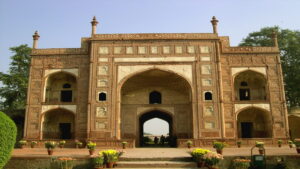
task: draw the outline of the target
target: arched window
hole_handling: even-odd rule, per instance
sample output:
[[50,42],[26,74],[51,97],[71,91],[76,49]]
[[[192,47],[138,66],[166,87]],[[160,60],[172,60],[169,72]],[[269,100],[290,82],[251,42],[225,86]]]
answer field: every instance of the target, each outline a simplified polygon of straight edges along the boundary
[[154,91],[150,93],[149,96],[149,104],[161,104],[161,93],[157,92],[158,91]]
[[[72,102],[73,95],[72,90],[61,90],[61,102]],[[71,88],[71,85],[68,83],[63,84],[63,89],[67,89]]]
[[240,86],[248,86],[248,83],[244,81],[243,80],[240,84]]
[[63,88],[71,88],[71,85],[67,83],[65,84],[63,84]]
[[212,100],[212,93],[210,92],[205,92],[204,96],[205,100]]
[[99,94],[99,101],[106,101],[106,93],[102,92],[100,93]]

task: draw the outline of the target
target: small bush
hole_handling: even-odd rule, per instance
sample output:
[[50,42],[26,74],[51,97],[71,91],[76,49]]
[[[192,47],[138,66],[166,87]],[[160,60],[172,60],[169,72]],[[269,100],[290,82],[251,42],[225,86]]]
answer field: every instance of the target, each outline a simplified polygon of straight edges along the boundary
[[212,152],[210,150],[198,148],[199,149],[194,149],[190,154],[192,155],[193,159],[195,162],[199,162],[199,161],[203,160],[203,156],[209,152]]
[[88,142],[87,147],[89,150],[95,150],[96,146],[96,143],[94,142],[90,142],[92,141]]
[[57,144],[55,141],[49,141],[45,142],[45,148],[48,149],[52,149],[56,148]]
[[227,144],[223,142],[214,141],[213,144],[213,148],[218,149],[216,150],[221,150],[227,146]]
[[0,112],[0,168],[3,168],[9,159],[10,159],[11,153],[13,149],[16,142],[17,129],[15,123],[6,115],[2,112]]
[[261,148],[265,147],[264,146],[264,142],[262,142],[256,141],[255,143],[256,147]]

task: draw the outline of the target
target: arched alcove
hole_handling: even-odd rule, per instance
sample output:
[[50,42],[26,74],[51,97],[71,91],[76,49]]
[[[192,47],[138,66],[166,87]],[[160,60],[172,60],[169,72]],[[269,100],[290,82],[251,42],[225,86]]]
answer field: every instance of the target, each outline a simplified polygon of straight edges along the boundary
[[42,117],[42,138],[45,139],[70,139],[74,138],[75,124],[75,115],[71,112],[65,109],[56,109],[45,112]]
[[[140,135],[139,126],[140,125],[138,117],[144,113],[153,110],[163,110],[165,107],[173,116],[173,123],[172,135],[181,138],[191,138],[193,135],[193,126],[192,103],[192,92],[191,87],[188,81],[175,73],[158,69],[153,69],[133,75],[122,84],[120,91],[121,98],[120,107],[121,112],[120,114],[121,122],[120,129],[121,139],[136,139],[136,145],[139,146]],[[165,111],[157,111],[161,113]]]
[[75,102],[76,100],[76,95],[77,87],[76,78],[75,76],[65,72],[60,72],[52,74],[47,78],[46,84],[45,99],[46,104],[47,103],[51,103],[56,104],[60,102]]
[[241,138],[271,138],[272,136],[272,121],[270,113],[264,110],[253,107],[250,107],[245,109],[238,113],[237,118],[237,125],[238,137]]
[[264,75],[261,74],[250,70],[248,70],[243,72],[242,72],[235,76],[234,82],[235,94],[235,100],[241,101],[254,100],[267,100],[267,94],[266,89],[267,81]]
[[290,114],[288,117],[289,122],[290,136],[292,140],[296,138],[300,138],[300,114]]

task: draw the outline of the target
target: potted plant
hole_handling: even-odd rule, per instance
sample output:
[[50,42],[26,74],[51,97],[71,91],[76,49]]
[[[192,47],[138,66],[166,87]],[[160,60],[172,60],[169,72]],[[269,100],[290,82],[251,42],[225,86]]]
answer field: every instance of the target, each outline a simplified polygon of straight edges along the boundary
[[278,140],[277,143],[278,143],[278,147],[281,147],[283,142],[282,140]]
[[57,145],[58,144],[54,141],[48,141],[46,142],[45,143],[45,148],[47,149],[48,155],[52,155],[53,153],[53,151]]
[[122,148],[125,149],[126,149],[126,145],[129,144],[125,141],[123,141],[122,144]]
[[256,141],[256,147],[258,148],[259,154],[262,154],[260,155],[264,154],[264,142],[262,142]]
[[94,142],[89,141],[87,145],[87,147],[89,150],[89,154],[92,155],[93,155],[96,147],[96,143]]
[[213,142],[213,148],[215,148],[217,152],[217,153],[222,154],[223,152],[223,148],[227,146],[227,144],[223,142],[214,141],[216,142]]
[[237,145],[239,149],[240,148],[242,144],[242,141],[237,141]]
[[233,161],[233,165],[234,169],[248,169],[250,166],[250,161],[252,160],[246,159],[234,159]]
[[104,157],[104,158],[106,165],[107,168],[113,168],[114,164],[118,161],[120,154],[118,151],[114,150],[107,150],[100,152]]
[[192,148],[191,147],[193,143],[191,140],[188,140],[186,143],[186,144],[188,148]]
[[197,164],[197,165],[199,168],[204,167],[205,162],[203,158],[203,156],[209,152],[211,152],[210,150],[198,148],[199,149],[195,149],[190,153],[193,159]]
[[293,141],[289,140],[288,143],[290,148],[293,148],[293,143],[294,145]]
[[27,145],[27,141],[25,140],[21,140],[18,142],[21,149],[26,145]]
[[297,153],[300,154],[300,141],[295,141],[294,143],[296,147]]
[[75,160],[69,157],[61,157],[57,159],[57,160],[59,164],[60,169],[73,169],[73,164],[74,166],[73,161]]
[[62,148],[63,148],[66,143],[66,141],[64,140],[60,141],[59,142],[59,147]]
[[100,152],[99,151],[99,155],[94,158],[93,159],[94,169],[103,169],[104,167],[104,158],[102,153]]
[[30,143],[32,149],[33,147],[34,149],[35,145],[37,145],[37,141],[31,141],[31,145]]
[[75,140],[75,146],[77,149],[82,147],[83,143],[77,140],[76,142]]
[[205,154],[204,154],[203,158],[205,162],[205,166],[209,169],[217,169],[217,166],[216,166],[219,162],[219,161],[223,159],[223,156],[220,154],[213,152],[209,152]]

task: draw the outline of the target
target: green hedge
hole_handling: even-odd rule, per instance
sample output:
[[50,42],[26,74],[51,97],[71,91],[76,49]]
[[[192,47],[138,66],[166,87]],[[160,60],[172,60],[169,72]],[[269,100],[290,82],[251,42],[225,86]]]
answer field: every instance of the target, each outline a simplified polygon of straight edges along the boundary
[[0,169],[2,169],[10,158],[12,150],[13,150],[16,140],[17,129],[15,123],[6,115],[2,112],[0,112]]

